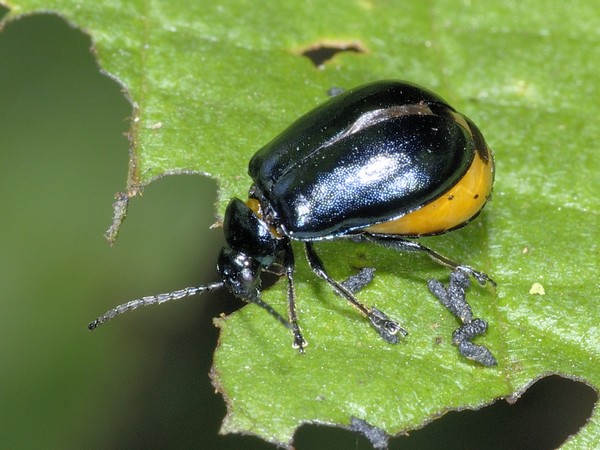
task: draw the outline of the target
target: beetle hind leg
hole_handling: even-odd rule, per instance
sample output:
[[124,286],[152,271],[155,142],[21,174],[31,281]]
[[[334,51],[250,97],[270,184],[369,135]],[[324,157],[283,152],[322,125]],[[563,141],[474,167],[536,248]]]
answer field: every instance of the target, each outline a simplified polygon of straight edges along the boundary
[[367,241],[372,242],[384,247],[399,251],[406,251],[421,252],[426,254],[436,262],[453,270],[460,270],[476,279],[479,284],[483,286],[488,283],[496,288],[496,282],[483,272],[475,270],[472,267],[460,264],[429,248],[415,241],[410,241],[395,235],[371,234],[364,233],[359,235],[353,236],[352,240],[356,242]]
[[[349,288],[330,277],[326,271],[320,258],[315,251],[312,243],[306,241],[305,248],[307,257],[310,267],[316,275],[324,280],[331,286],[335,293],[345,298],[353,306],[369,319],[372,325],[384,340],[390,343],[398,343],[398,334],[405,336],[409,333],[402,328],[397,322],[391,319],[383,312],[375,308],[369,307],[361,303],[354,295],[352,291],[352,286]],[[359,283],[358,289],[364,286],[365,284]]]

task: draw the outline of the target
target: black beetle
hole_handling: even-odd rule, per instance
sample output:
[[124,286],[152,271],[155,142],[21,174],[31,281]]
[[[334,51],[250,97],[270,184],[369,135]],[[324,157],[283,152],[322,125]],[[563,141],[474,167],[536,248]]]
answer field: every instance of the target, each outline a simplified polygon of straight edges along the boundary
[[[225,287],[238,298],[262,307],[294,333],[294,345],[302,352],[306,344],[298,325],[294,287],[294,256],[291,240],[304,241],[308,261],[315,274],[326,281],[336,293],[345,298],[365,316],[387,342],[397,342],[399,334],[407,335],[399,324],[377,309],[362,304],[350,289],[329,276],[313,246],[314,241],[348,238],[356,242],[367,241],[397,250],[424,252],[440,264],[473,275],[482,286],[487,282],[494,283],[486,274],[459,264],[408,238],[438,234],[461,227],[478,215],[491,193],[494,176],[493,157],[476,125],[434,93],[410,83],[398,81],[380,81],[361,86],[338,95],[300,118],[252,157],[249,164],[249,173],[253,180],[248,201],[232,198],[225,212],[224,227],[226,242],[218,257],[217,268],[221,281],[206,285],[134,300],[111,310],[88,325],[91,330],[120,313],[145,305],[159,303]],[[288,284],[288,321],[261,299],[261,271],[287,276]]]

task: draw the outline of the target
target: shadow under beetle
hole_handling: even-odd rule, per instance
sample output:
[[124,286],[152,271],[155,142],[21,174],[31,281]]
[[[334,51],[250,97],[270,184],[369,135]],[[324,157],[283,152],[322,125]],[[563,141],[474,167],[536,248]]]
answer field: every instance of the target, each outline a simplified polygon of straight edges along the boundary
[[[386,342],[397,343],[399,334],[408,334],[398,323],[376,308],[362,304],[353,294],[360,286],[352,288],[331,278],[314,248],[314,242],[343,238],[358,242],[371,242],[394,250],[423,252],[442,265],[472,275],[482,286],[487,282],[496,285],[486,274],[457,263],[409,238],[443,233],[463,226],[478,215],[491,193],[494,177],[493,157],[476,125],[435,94],[416,85],[399,81],[378,81],[349,90],[329,100],[300,118],[253,156],[249,164],[249,173],[253,181],[247,202],[235,198],[230,201],[224,216],[225,245],[220,252],[216,267],[222,281],[206,285],[138,299],[116,307],[89,324],[90,331],[115,316],[138,307],[177,299],[225,287],[238,298],[260,306],[293,332],[293,345],[302,353],[306,344],[298,323],[294,285],[294,255],[291,240],[304,242],[307,258],[313,272],[328,283],[334,291],[362,313]],[[287,277],[288,286],[288,319],[283,317],[261,299],[261,271]]]

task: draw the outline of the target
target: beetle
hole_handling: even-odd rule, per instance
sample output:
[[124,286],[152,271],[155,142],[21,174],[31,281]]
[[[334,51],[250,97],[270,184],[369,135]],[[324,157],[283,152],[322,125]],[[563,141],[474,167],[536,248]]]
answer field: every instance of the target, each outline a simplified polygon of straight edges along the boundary
[[[294,284],[295,257],[291,241],[302,241],[311,270],[367,318],[384,340],[393,343],[408,333],[384,313],[359,301],[352,289],[330,277],[314,247],[316,242],[347,238],[355,242],[371,242],[394,250],[426,253],[436,262],[454,270],[458,269],[472,276],[482,285],[496,283],[484,273],[460,264],[413,240],[422,236],[441,234],[464,226],[479,214],[491,194],[494,177],[493,156],[477,126],[436,94],[414,84],[401,81],[384,80],[367,84],[341,93],[301,117],[256,153],[249,162],[249,174],[253,181],[246,202],[234,197],[226,208],[223,225],[226,244],[220,251],[216,266],[221,281],[210,284],[134,300],[112,309],[88,325],[91,330],[117,315],[140,306],[165,302],[225,287],[235,296],[246,302],[259,305],[293,332],[293,347],[303,353],[306,343],[298,322]],[[287,277],[288,287],[288,319],[284,318],[261,298],[261,275],[263,271]]]

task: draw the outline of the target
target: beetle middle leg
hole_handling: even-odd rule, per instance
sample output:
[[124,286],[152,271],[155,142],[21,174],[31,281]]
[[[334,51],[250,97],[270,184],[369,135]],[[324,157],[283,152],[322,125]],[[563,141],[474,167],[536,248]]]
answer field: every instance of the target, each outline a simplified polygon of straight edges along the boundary
[[405,336],[409,333],[399,326],[397,322],[392,320],[384,313],[375,308],[369,307],[361,303],[347,287],[333,279],[328,275],[320,258],[315,251],[311,242],[305,242],[305,248],[308,261],[311,268],[316,275],[326,281],[338,295],[342,296],[347,300],[365,316],[369,319],[371,323],[383,339],[390,343],[398,343],[398,333]]
[[367,241],[372,242],[384,247],[399,251],[404,251],[421,252],[426,254],[436,262],[444,266],[454,270],[458,269],[474,277],[478,282],[482,286],[489,282],[494,287],[496,287],[496,282],[483,272],[476,270],[469,266],[462,265],[423,245],[417,242],[407,240],[396,235],[389,235],[365,233],[356,236],[352,236],[352,240],[356,242]]

